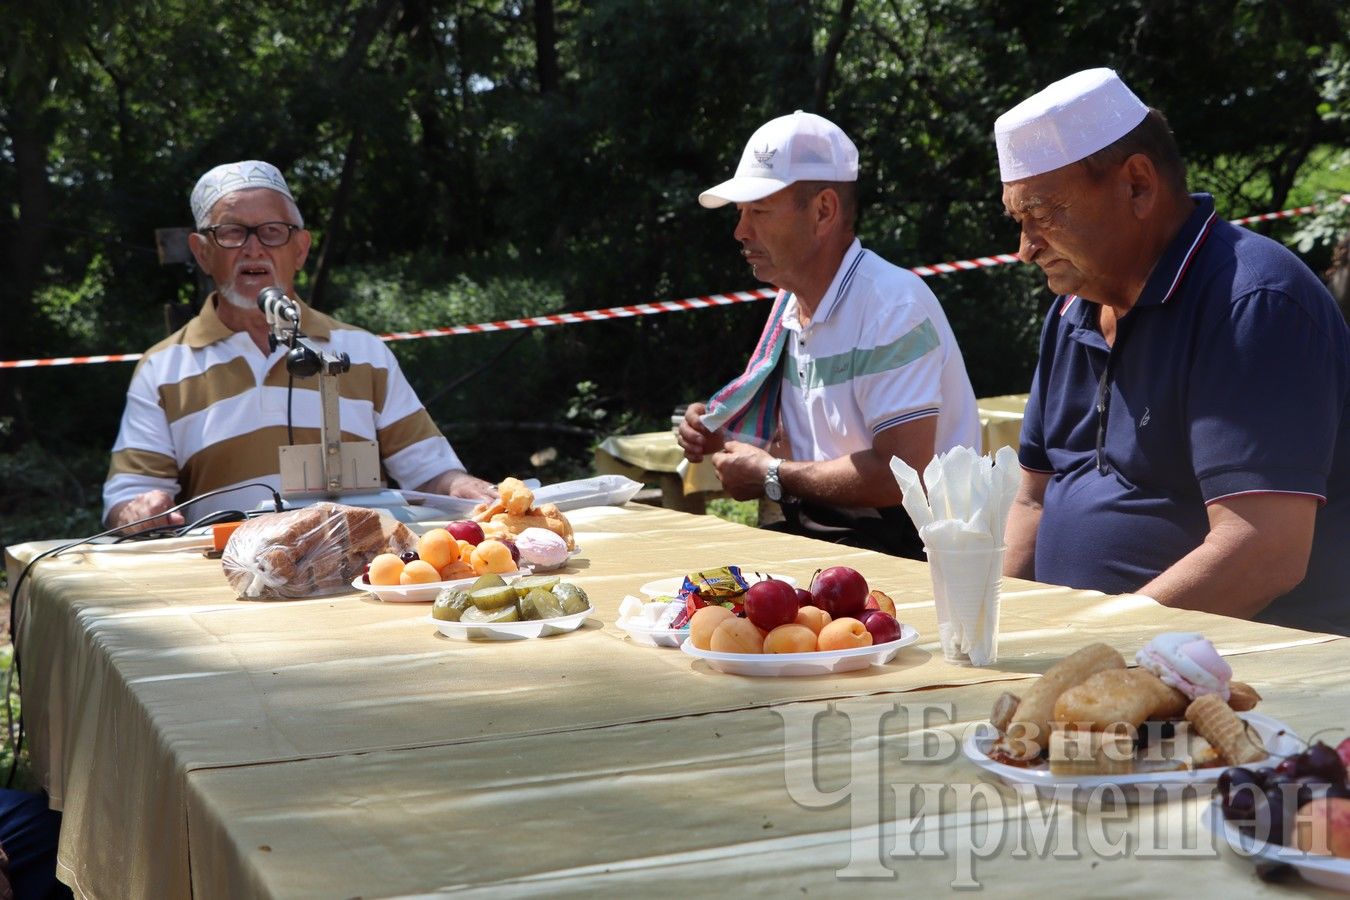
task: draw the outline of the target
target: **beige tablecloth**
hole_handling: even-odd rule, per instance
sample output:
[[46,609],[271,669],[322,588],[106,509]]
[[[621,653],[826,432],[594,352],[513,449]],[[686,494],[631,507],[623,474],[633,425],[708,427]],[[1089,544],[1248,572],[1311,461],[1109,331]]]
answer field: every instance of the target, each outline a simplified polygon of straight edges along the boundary
[[[795,853],[799,844],[821,847],[826,861],[849,846],[835,818],[804,815],[784,792],[781,707],[876,696],[892,703],[919,697],[960,704],[966,718],[982,717],[1002,681],[1025,678],[1090,640],[1107,639],[1129,654],[1158,630],[1203,630],[1277,706],[1336,667],[1346,646],[1332,638],[1023,582],[1006,583],[1000,664],[987,670],[949,666],[937,651],[927,569],[918,563],[745,528],[716,519],[633,505],[572,513],[582,553],[566,575],[589,591],[596,613],[579,632],[541,640],[490,644],[449,642],[425,622],[426,605],[383,604],[359,593],[288,603],[238,602],[214,563],[184,541],[75,551],[39,564],[26,588],[17,638],[23,661],[23,701],[34,764],[65,813],[59,872],[88,896],[376,896],[455,885],[488,886],[538,878],[539,893],[633,891],[644,877],[670,878],[708,892],[736,859],[714,848],[765,839],[764,876],[777,894],[801,884],[831,884],[835,865]],[[720,675],[676,651],[635,647],[615,625],[619,601],[648,581],[731,562],[808,581],[815,568],[851,564],[898,601],[900,617],[927,637],[888,665],[833,677],[758,679]],[[980,781],[978,770],[956,758],[947,762],[955,780]],[[635,765],[642,792],[616,791]],[[34,547],[12,547],[11,578]],[[1318,709],[1311,696],[1301,727],[1315,728]],[[546,825],[556,839],[543,848],[534,838]],[[1327,674],[1326,693],[1350,692]]]

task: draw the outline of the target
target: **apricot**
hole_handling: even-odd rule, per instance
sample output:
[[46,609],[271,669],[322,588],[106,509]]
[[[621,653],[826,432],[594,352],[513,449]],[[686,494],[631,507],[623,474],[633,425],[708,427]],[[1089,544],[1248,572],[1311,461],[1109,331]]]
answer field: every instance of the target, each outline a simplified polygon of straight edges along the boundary
[[727,607],[712,605],[698,609],[689,620],[690,640],[695,648],[703,650],[710,650],[712,633],[720,623],[728,618],[735,616]]
[[820,632],[817,642],[818,649],[823,651],[840,650],[869,646],[873,643],[872,635],[860,620],[850,617],[842,617],[827,624]]
[[433,583],[441,580],[438,570],[425,560],[419,559],[406,564],[400,576],[400,584],[407,585],[414,584]]
[[499,574],[516,571],[517,567],[509,548],[499,540],[487,539],[476,546],[470,556],[470,563],[475,573],[481,575],[491,573]]
[[721,653],[758,654],[763,652],[763,634],[748,620],[732,616],[721,621],[713,631],[710,640],[710,650]]
[[804,606],[799,609],[795,622],[810,629],[816,636],[825,626],[832,621],[831,616],[824,610],[814,606]]
[[763,653],[790,653],[813,652],[817,646],[817,635],[809,626],[798,624],[784,624],[769,632],[764,641]]
[[466,540],[460,539],[456,541],[459,548],[459,558],[463,560],[467,563],[476,545]]
[[466,558],[460,558],[439,569],[441,580],[453,580],[466,578],[474,576],[476,573]]
[[439,570],[444,568],[460,558],[460,546],[445,528],[434,528],[425,533],[418,539],[417,550],[418,556]]
[[390,553],[378,554],[371,561],[367,572],[371,585],[396,585],[400,583],[400,577],[405,567],[399,556]]

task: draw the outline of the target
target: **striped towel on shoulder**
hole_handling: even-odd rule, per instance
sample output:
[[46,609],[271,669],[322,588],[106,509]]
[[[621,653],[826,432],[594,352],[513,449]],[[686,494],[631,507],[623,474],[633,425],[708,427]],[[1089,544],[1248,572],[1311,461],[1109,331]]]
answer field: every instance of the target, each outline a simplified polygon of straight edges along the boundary
[[780,388],[779,369],[787,336],[782,317],[792,293],[779,291],[759,341],[744,373],[716,392],[708,402],[708,411],[702,418],[703,424],[712,432],[724,427],[727,437],[767,448],[777,427]]

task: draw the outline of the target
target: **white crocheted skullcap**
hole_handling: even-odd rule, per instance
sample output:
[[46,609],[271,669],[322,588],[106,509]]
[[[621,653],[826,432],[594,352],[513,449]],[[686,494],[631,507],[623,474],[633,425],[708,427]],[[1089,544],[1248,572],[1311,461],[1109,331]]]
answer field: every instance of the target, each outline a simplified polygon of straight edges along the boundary
[[191,194],[190,203],[196,225],[199,229],[206,224],[211,209],[220,198],[234,191],[257,188],[269,189],[281,194],[294,202],[294,198],[281,172],[274,165],[254,159],[218,165],[200,177]]
[[1078,72],[1052,84],[1000,116],[994,128],[1002,182],[1006,183],[1039,175],[1079,161],[1108,146],[1126,135],[1144,120],[1149,110],[1111,68],[1096,68]]

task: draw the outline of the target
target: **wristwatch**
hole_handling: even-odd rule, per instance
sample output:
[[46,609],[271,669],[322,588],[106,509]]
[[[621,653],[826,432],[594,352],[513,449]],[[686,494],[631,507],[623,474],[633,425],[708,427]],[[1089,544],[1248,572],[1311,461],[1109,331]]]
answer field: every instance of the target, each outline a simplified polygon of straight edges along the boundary
[[784,460],[776,458],[769,464],[764,481],[764,494],[767,499],[777,502],[783,501],[784,493],[779,477],[779,468]]

